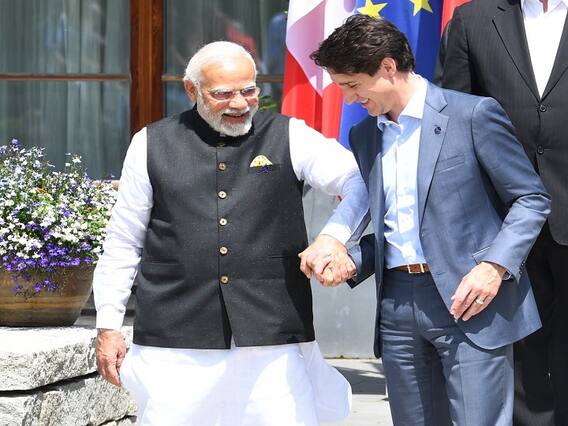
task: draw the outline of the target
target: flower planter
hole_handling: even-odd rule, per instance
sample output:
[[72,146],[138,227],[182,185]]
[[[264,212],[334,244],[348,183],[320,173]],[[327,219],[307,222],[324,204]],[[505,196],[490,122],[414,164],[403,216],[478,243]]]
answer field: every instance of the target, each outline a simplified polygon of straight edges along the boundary
[[48,278],[58,283],[57,291],[42,291],[37,294],[27,298],[21,295],[14,295],[13,288],[15,284],[12,272],[0,271],[0,326],[69,326],[74,324],[91,293],[92,285],[93,265],[85,267],[68,267],[60,270],[56,273],[38,273],[31,276],[32,282],[42,282]]

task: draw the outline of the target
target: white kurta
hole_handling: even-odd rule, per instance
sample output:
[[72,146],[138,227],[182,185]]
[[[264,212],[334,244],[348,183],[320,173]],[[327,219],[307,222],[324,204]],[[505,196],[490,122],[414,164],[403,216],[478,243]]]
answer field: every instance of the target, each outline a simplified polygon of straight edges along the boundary
[[[163,348],[133,345],[119,372],[123,384],[137,399],[140,425],[238,425],[264,426],[317,425],[321,421],[338,419],[348,415],[350,403],[350,388],[346,380],[324,360],[315,341],[301,344],[209,350]],[[147,171],[147,148],[146,129],[142,129],[133,138],[124,162],[118,197],[109,224],[103,253],[95,271],[93,286],[97,311],[96,328],[119,329],[122,324],[127,303],[140,258],[153,203],[153,194]],[[341,195],[343,199],[322,231],[345,243],[361,223],[368,207],[365,187],[352,154],[334,140],[327,139],[298,119],[291,119],[289,132],[291,162],[298,179],[331,195]]]

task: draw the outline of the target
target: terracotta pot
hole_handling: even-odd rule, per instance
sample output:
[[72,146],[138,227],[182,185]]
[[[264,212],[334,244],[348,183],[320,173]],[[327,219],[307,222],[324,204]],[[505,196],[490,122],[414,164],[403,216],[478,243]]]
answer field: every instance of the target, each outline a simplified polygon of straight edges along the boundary
[[71,326],[80,315],[81,311],[88,299],[92,289],[92,278],[94,266],[88,267],[69,267],[52,274],[40,273],[32,275],[32,282],[41,282],[48,278],[58,283],[58,288],[54,291],[43,290],[38,294],[26,299],[23,295],[13,295],[14,282],[12,273],[0,270],[0,326]]

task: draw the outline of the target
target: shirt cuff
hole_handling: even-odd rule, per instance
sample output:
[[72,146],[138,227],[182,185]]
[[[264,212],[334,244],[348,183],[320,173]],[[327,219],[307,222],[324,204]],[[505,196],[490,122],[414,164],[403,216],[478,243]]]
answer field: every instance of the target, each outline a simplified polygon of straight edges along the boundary
[[124,313],[117,311],[113,306],[107,305],[102,307],[97,310],[96,321],[96,329],[107,329],[120,330],[123,323],[124,317]]
[[333,237],[340,241],[344,245],[350,238],[353,232],[347,226],[336,223],[327,223],[324,227],[320,233],[320,235],[325,234],[323,235],[328,235]]

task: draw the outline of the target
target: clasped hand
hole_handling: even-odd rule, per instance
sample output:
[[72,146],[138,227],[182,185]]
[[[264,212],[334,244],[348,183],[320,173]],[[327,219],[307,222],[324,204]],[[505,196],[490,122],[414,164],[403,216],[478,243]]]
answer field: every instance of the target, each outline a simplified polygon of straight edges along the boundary
[[301,260],[300,269],[308,278],[315,276],[318,281],[323,285],[329,287],[335,286],[352,278],[355,273],[356,269],[354,262],[348,254],[344,245],[338,240],[328,235],[319,235],[313,243],[305,250],[299,254]]

